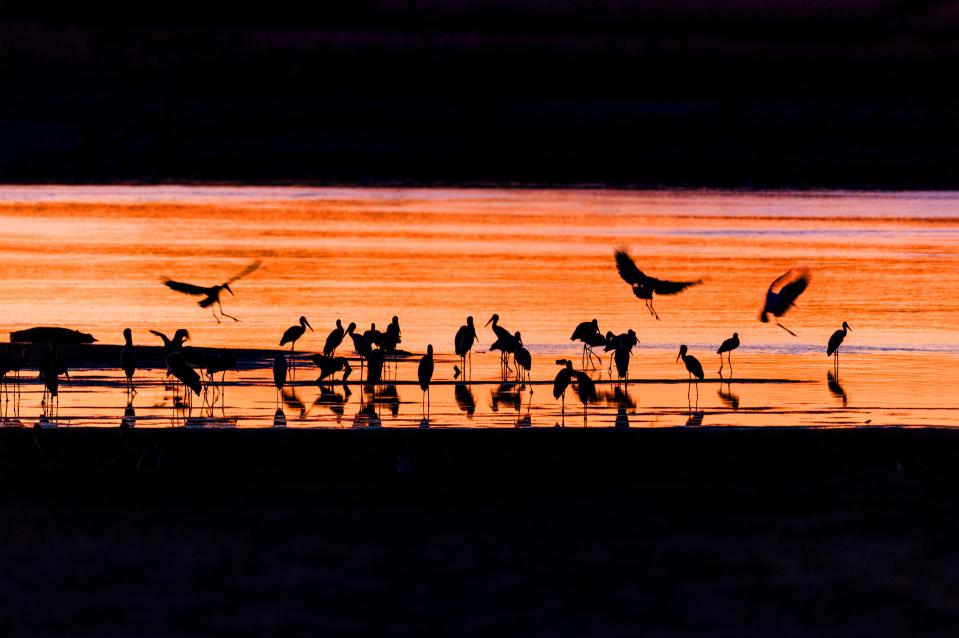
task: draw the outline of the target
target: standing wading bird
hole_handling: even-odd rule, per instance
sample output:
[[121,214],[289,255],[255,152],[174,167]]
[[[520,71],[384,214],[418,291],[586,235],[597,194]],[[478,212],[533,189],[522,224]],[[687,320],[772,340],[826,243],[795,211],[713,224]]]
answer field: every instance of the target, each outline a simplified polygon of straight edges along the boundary
[[[516,331],[515,338],[517,343],[514,355],[514,360],[517,366],[517,381],[521,382],[531,382],[529,374],[531,367],[531,354],[529,350],[524,347],[520,333]],[[534,393],[531,385],[530,390],[530,394]]]
[[[454,339],[454,349],[456,354],[460,359],[465,373],[468,368],[471,369],[471,352],[474,342],[478,342],[478,337],[475,330],[473,316],[467,316],[467,323],[459,328],[456,333]],[[467,357],[469,357],[470,367],[467,368]]]
[[69,373],[67,367],[60,359],[55,345],[55,341],[51,339],[49,342],[48,351],[42,355],[38,365],[39,376],[44,384],[44,397],[41,404],[47,406],[47,398],[58,407],[58,396],[59,376],[64,375],[69,381]]
[[616,338],[616,343],[613,356],[617,371],[618,378],[624,381],[628,386],[629,378],[629,365],[633,347],[639,342],[635,339],[623,338],[629,335],[621,335]]
[[678,282],[674,281],[662,280],[648,276],[641,271],[623,248],[616,248],[614,253],[617,269],[620,276],[626,283],[630,285],[635,296],[644,301],[651,315],[656,319],[660,319],[653,306],[653,295],[671,295],[676,294],[691,286],[700,284],[702,280]]
[[572,381],[573,375],[572,361],[567,359],[560,359],[555,361],[558,365],[563,366],[554,378],[553,391],[554,398],[562,398],[562,422],[565,426],[565,392]]
[[734,333],[732,337],[723,341],[717,351],[720,357],[721,365],[719,372],[720,376],[722,376],[723,366],[723,353],[727,353],[728,363],[730,370],[730,375],[732,375],[733,369],[731,362],[731,352],[740,346],[740,340],[737,333]]
[[[499,325],[499,315],[494,313],[485,325],[490,326],[497,338],[497,342],[503,340],[503,344],[509,342],[512,338],[512,334],[506,329]],[[501,363],[505,365],[508,370],[508,352],[501,350]],[[490,349],[494,349],[492,346]]]
[[519,345],[515,335],[506,334],[497,338],[490,347],[490,350],[499,350],[501,353],[501,364],[505,366],[504,370],[501,365],[501,374],[512,372],[512,368],[509,365],[509,355],[513,354],[515,358],[516,347]]
[[[340,319],[336,319],[336,326],[329,334],[324,345],[323,351],[323,355],[327,357],[334,357],[336,348],[340,346],[346,333],[344,330]],[[350,325],[355,329],[355,324]]]
[[184,342],[190,339],[189,332],[185,329],[181,328],[176,330],[172,339],[168,338],[165,334],[155,330],[149,330],[149,332],[161,338],[163,342],[164,354],[164,358],[175,352],[182,352]]
[[220,317],[217,316],[216,309],[219,309],[220,315],[238,321],[240,320],[223,312],[220,298],[221,292],[225,290],[234,296],[230,284],[256,271],[261,265],[261,261],[254,261],[241,271],[223,283],[218,285],[204,287],[186,283],[174,281],[166,277],[161,277],[162,283],[172,290],[193,296],[203,296],[204,298],[197,303],[202,308],[210,307],[214,318],[220,323]]
[[579,341],[583,343],[583,350],[581,360],[581,365],[585,366],[585,363],[588,351],[591,352],[590,343],[592,340],[589,338],[599,334],[598,320],[594,318],[592,321],[584,322],[579,323],[573,332],[570,338],[571,341]]
[[329,357],[324,355],[314,354],[310,358],[320,370],[321,374],[316,381],[319,384],[328,377],[332,377],[337,372],[343,371],[341,382],[345,385],[352,371],[349,361],[344,357]]
[[565,393],[570,384],[575,382],[577,393],[584,406],[584,425],[585,427],[588,411],[588,404],[597,400],[595,384],[588,374],[573,369],[571,360],[565,359],[560,359],[555,362],[563,367],[554,378],[553,393],[554,398],[562,398],[562,412],[563,426],[565,422]]
[[279,343],[280,347],[290,342],[290,363],[292,376],[295,377],[295,363],[294,352],[295,344],[304,334],[308,327],[312,333],[314,331],[305,316],[301,316],[297,325],[290,326],[284,332]]
[[834,356],[834,369],[836,372],[836,376],[838,379],[839,355],[839,349],[842,344],[847,333],[847,331],[851,331],[851,329],[845,321],[842,324],[842,328],[836,331],[830,336],[827,347],[827,356]]
[[128,394],[135,394],[136,392],[133,381],[133,377],[136,369],[136,359],[132,335],[132,330],[126,327],[123,332],[125,343],[121,350],[121,365],[126,377]]
[[704,379],[704,372],[701,364],[698,359],[691,355],[687,354],[688,350],[686,345],[681,345],[676,360],[677,362],[681,357],[689,375],[689,380],[691,383],[694,376],[697,380],[696,385],[698,400],[698,381]]
[[433,347],[430,343],[427,349],[427,353],[422,357],[418,365],[417,373],[419,384],[423,392],[423,397],[426,407],[426,418],[429,419],[429,389],[434,370],[433,351]]
[[399,323],[398,316],[393,316],[391,322],[387,327],[386,331],[382,338],[382,348],[387,352],[394,352],[401,341],[401,331]]
[[761,311],[759,318],[761,322],[765,323],[769,322],[769,315],[776,317],[776,325],[792,335],[797,335],[777,321],[793,306],[795,301],[809,285],[811,278],[811,272],[805,267],[794,267],[776,279],[768,288],[763,309]]
[[[187,388],[195,394],[199,396],[202,391],[202,386],[200,378],[198,374],[187,362],[184,356],[181,352],[173,352],[166,359],[168,374],[172,374],[175,377]],[[192,398],[189,392],[185,390],[184,395],[184,399],[189,399],[189,403],[192,404]]]

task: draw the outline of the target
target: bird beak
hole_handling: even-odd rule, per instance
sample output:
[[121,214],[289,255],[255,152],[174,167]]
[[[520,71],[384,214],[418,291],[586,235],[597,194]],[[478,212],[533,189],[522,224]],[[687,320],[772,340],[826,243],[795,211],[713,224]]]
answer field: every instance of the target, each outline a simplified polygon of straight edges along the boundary
[[678,362],[681,355],[678,354],[675,361]]
[[484,326],[488,326],[492,321],[492,316],[484,325]]
[[223,287],[232,295],[230,296],[235,296],[232,290],[228,284]]
[[847,323],[846,329],[847,327],[847,330],[852,331],[852,329]]
[[305,322],[307,326],[312,331],[310,332],[314,332],[314,331],[308,320]]

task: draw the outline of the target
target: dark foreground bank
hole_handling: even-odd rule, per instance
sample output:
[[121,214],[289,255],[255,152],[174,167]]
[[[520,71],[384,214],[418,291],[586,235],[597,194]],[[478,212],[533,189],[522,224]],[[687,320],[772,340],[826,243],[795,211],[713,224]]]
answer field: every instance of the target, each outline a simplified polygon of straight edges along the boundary
[[778,635],[950,635],[959,618],[959,552],[955,551],[959,505],[959,430],[778,430],[264,431],[135,431],[114,465],[97,467],[116,431],[85,429],[47,431],[63,458],[42,455],[30,430],[0,430],[0,562],[5,590],[0,598],[0,631],[5,636],[204,635],[492,635]]

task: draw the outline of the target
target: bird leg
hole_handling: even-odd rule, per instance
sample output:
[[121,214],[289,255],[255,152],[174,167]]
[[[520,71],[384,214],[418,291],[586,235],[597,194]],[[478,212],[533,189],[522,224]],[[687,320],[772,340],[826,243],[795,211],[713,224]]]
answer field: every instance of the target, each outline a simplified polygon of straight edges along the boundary
[[777,321],[776,324],[778,326],[793,336],[798,336],[794,332],[787,328],[783,325]]
[[218,305],[220,312],[221,316],[223,316],[231,319],[235,321],[236,322],[241,321],[237,318],[224,312],[221,305],[220,307],[218,301]]
[[730,369],[730,378],[732,377],[733,373],[733,368],[731,362],[731,351],[727,353],[728,361],[728,366]]

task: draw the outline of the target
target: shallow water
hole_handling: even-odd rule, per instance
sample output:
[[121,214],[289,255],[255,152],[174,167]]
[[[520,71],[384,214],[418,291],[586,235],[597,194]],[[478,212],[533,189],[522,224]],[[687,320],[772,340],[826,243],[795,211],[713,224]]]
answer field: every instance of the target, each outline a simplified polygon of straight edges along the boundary
[[[452,335],[468,313],[477,319],[482,351],[493,341],[490,330],[479,326],[495,311],[510,330],[519,330],[533,355],[533,380],[551,381],[557,357],[580,355],[568,338],[576,323],[596,317],[602,331],[635,328],[642,343],[633,356],[628,400],[614,395],[590,408],[589,425],[613,425],[621,403],[630,425],[953,425],[958,386],[952,373],[959,361],[959,334],[952,290],[959,274],[959,194],[749,193],[480,190],[136,187],[1,187],[0,200],[2,331],[55,323],[91,332],[103,343],[120,343],[122,327],[132,327],[138,343],[159,344],[147,329],[189,328],[195,346],[271,348],[302,313],[317,328],[297,345],[306,352],[319,349],[336,318],[384,327],[394,313],[402,319],[404,348],[418,354],[431,342],[438,352],[436,381],[452,380]],[[547,384],[496,392],[501,377],[496,355],[478,354],[469,388],[439,383],[430,393],[431,426],[513,426],[527,415],[533,426],[553,426],[564,418]],[[375,401],[355,384],[338,417],[311,382],[296,388],[297,401],[282,403],[287,426],[351,425],[369,400],[383,425],[418,426],[423,418],[420,388],[405,383],[415,377],[415,358],[397,365],[396,400],[387,385]],[[57,415],[60,424],[117,424],[127,401],[114,370],[87,370],[77,361],[70,382],[64,382]],[[278,403],[268,369],[244,367],[228,375],[224,401],[212,411],[218,421],[192,421],[199,425],[272,426]],[[647,274],[674,279],[704,279],[704,284],[655,302],[662,320],[656,322],[617,276],[610,251],[625,244]],[[205,285],[218,283],[256,258],[265,266],[234,286],[236,297],[225,297],[224,309],[242,320],[220,324],[191,300],[160,285],[159,275]],[[767,285],[797,262],[812,268],[814,282],[783,321],[798,337],[756,319]],[[179,424],[211,412],[198,397],[190,414],[176,408],[157,371],[148,371],[134,401],[138,426]],[[824,343],[844,319],[853,327],[844,349],[839,385],[828,383]],[[736,379],[720,393],[716,346],[736,330],[744,344],[733,356]],[[685,370],[674,358],[681,342],[702,360],[709,380],[688,396]],[[34,423],[41,411],[38,385],[25,385],[17,412],[22,423]],[[566,425],[582,425],[583,409],[570,391],[565,416]],[[595,372],[602,393],[612,391],[607,373]],[[306,382],[317,375],[304,363],[297,378]]]

